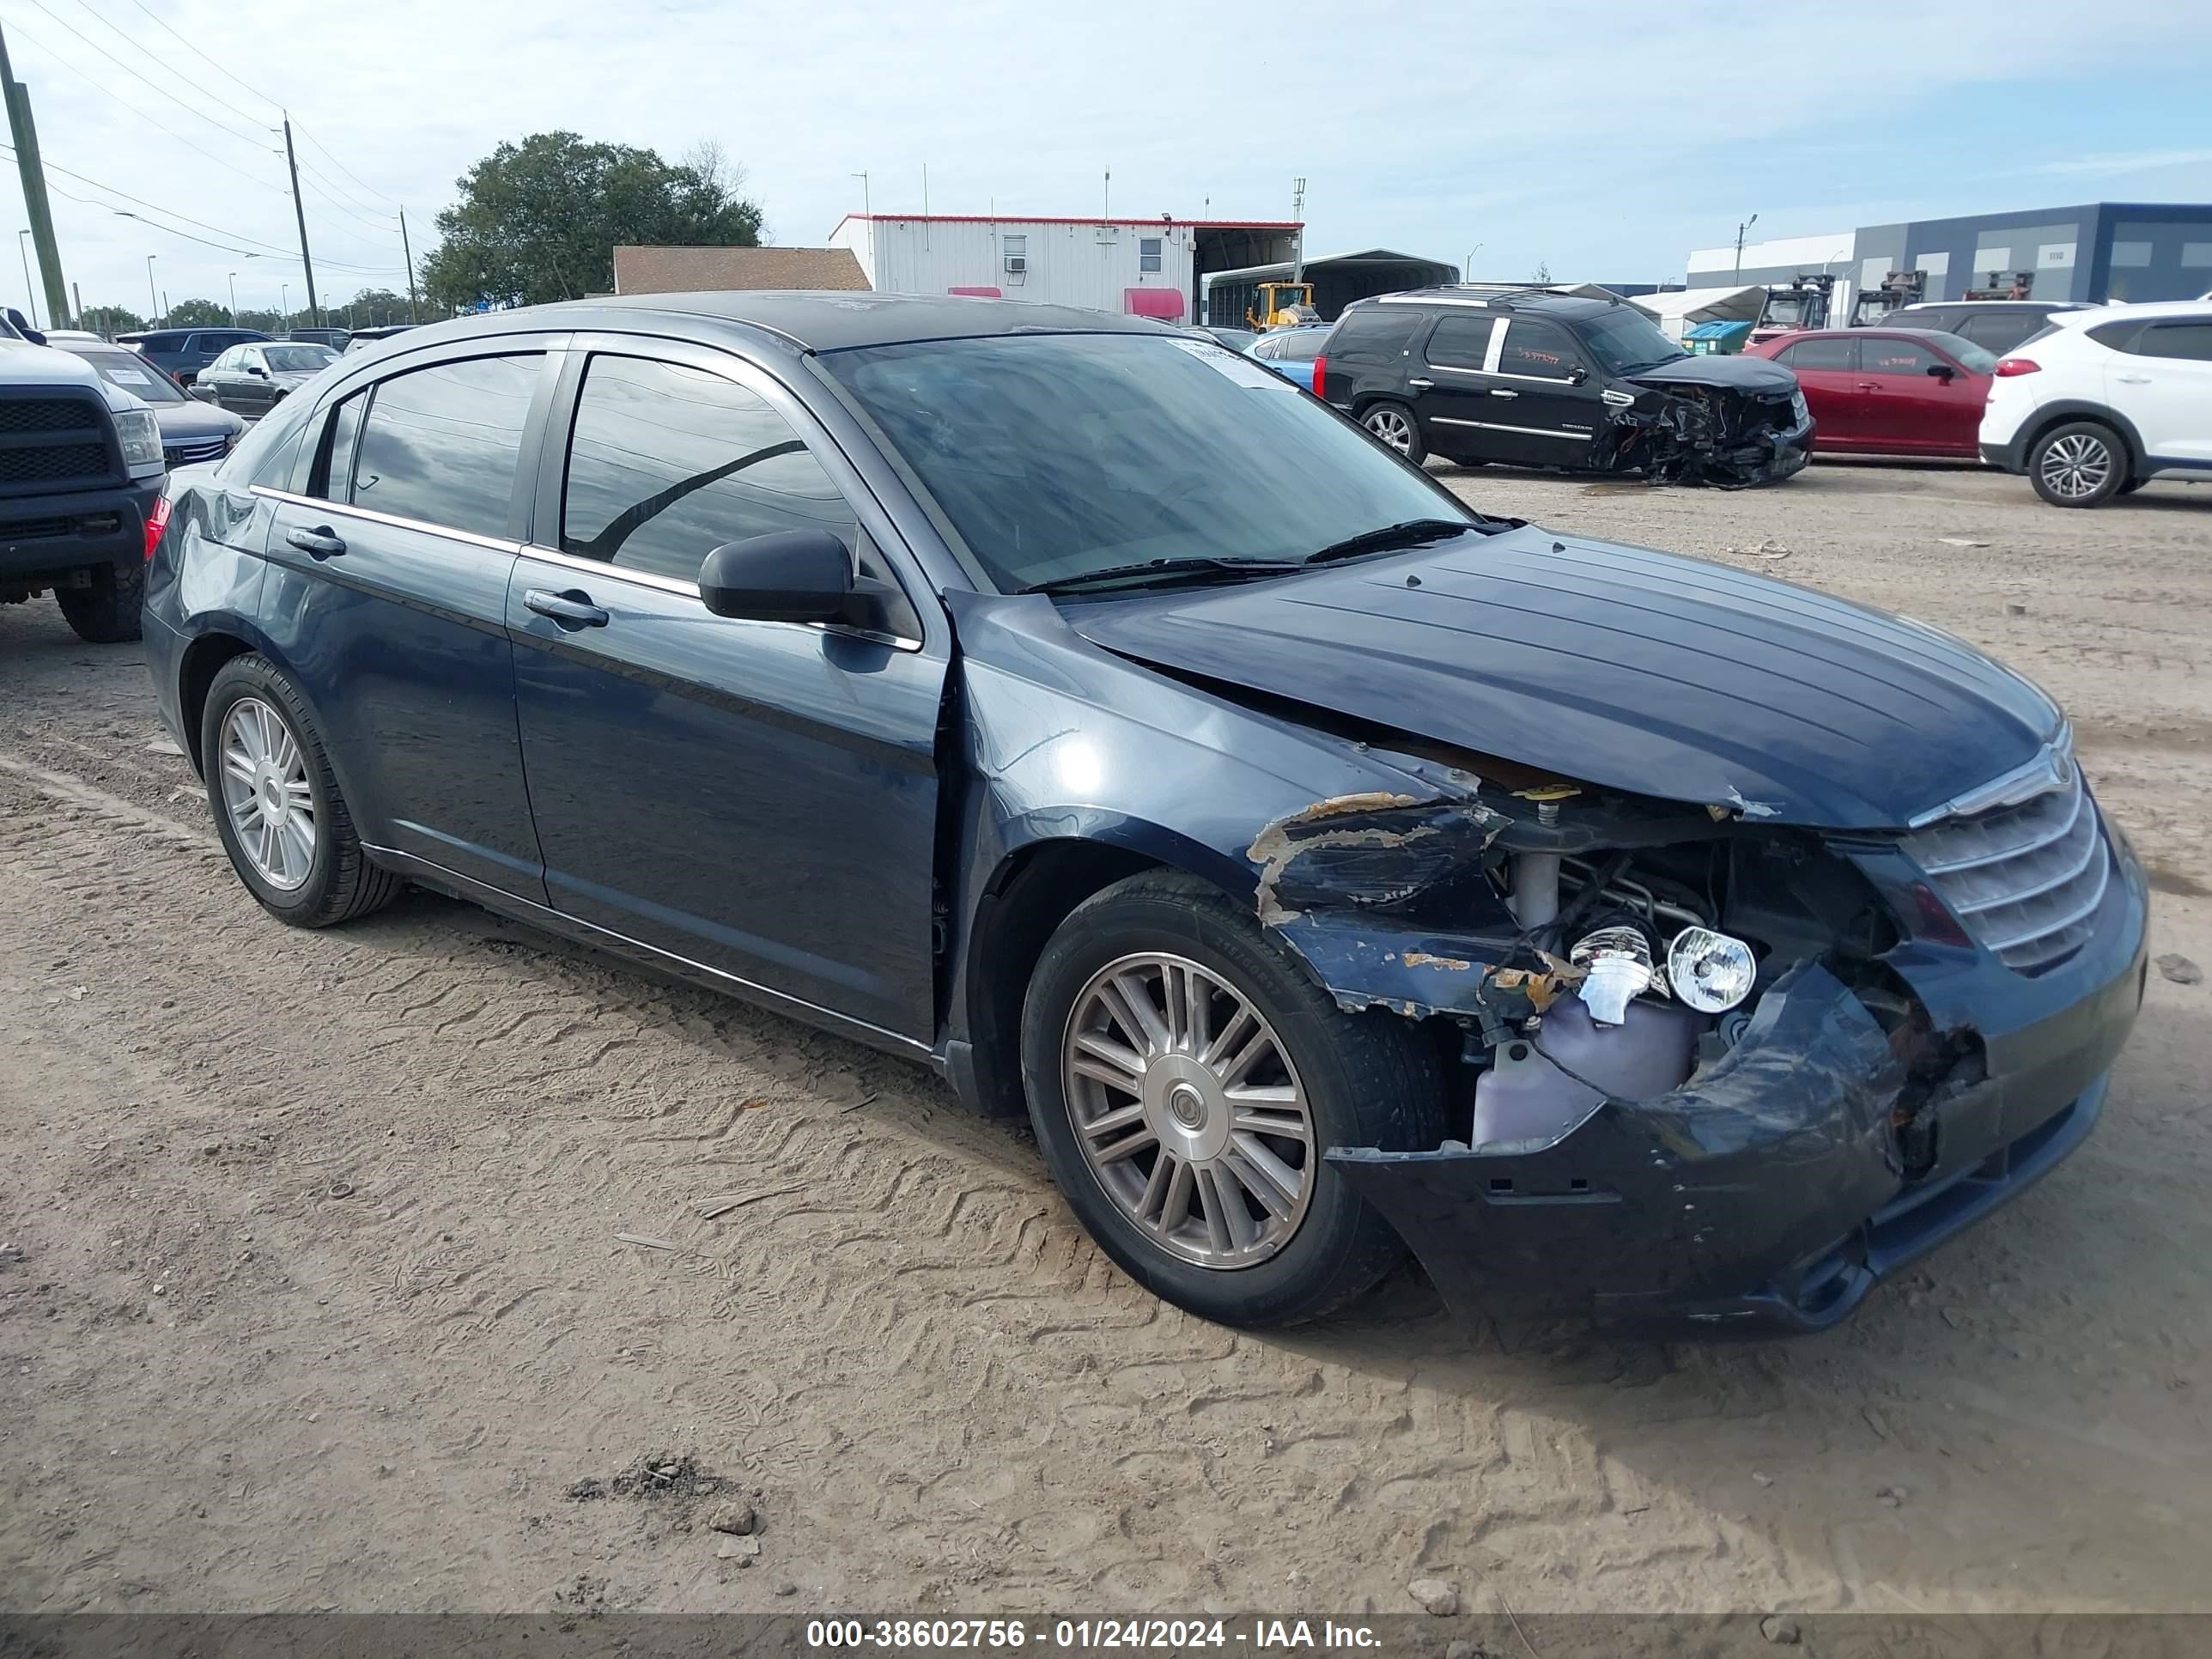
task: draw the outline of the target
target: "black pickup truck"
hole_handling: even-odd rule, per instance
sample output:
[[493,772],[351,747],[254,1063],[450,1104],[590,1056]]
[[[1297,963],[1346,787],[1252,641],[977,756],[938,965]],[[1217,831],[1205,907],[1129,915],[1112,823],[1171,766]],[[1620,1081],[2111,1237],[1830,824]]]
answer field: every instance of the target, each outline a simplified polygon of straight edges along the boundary
[[149,524],[164,484],[165,465],[159,428],[153,411],[129,393],[107,383],[81,357],[52,348],[15,312],[0,326],[0,603],[21,603],[51,590],[73,629],[88,642],[111,643],[137,639]]

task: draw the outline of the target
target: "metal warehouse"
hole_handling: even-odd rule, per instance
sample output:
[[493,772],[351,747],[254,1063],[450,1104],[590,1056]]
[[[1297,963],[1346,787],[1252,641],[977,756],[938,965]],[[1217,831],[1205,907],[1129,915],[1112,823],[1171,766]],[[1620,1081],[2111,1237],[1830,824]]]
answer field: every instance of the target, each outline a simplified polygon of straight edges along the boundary
[[1686,262],[1690,288],[1789,283],[1802,274],[1826,273],[1837,280],[1833,316],[1850,316],[1853,292],[1881,286],[1893,272],[1904,272],[1917,291],[1905,297],[1937,301],[1957,300],[1970,291],[2045,300],[2135,302],[2192,298],[2212,289],[2212,204],[2096,204],[1865,227],[1814,235],[1695,250]]

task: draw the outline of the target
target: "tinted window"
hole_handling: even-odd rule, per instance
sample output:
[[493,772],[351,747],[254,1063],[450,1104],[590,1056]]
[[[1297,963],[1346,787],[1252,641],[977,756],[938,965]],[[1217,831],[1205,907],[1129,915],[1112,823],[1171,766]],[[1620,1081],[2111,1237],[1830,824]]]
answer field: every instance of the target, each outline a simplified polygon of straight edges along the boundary
[[2197,361],[2212,361],[2212,321],[2200,322],[2157,323],[2146,329],[2136,347],[2139,354],[2148,356]]
[[827,352],[818,361],[848,388],[988,574],[1003,589],[1162,558],[1279,559],[1302,556],[1352,535],[1412,520],[1470,518],[1468,511],[1425,477],[1262,367],[1185,338],[1120,333],[989,337]]
[[2008,351],[2039,331],[2045,325],[2043,313],[2014,312],[1978,314],[1967,313],[1960,319],[1954,330],[1960,336],[1998,353]]
[[1778,354],[1779,360],[1795,370],[1848,372],[1856,368],[1858,341],[1847,337],[1832,337],[1796,342]]
[[1942,361],[1929,349],[1918,343],[1894,337],[1869,337],[1861,342],[1860,368],[1862,373],[1887,375],[1923,375]]
[[1346,312],[1328,340],[1331,357],[1395,357],[1406,350],[1424,319],[1419,314],[1402,308],[1376,307]]
[[777,532],[823,529],[853,547],[857,533],[854,513],[790,424],[758,395],[717,374],[664,362],[603,355],[591,359],[579,399],[568,462],[560,546],[568,552],[684,580],[696,580],[702,560],[717,545]]
[[328,434],[307,493],[341,501],[349,499],[353,483],[360,431],[370,394],[365,392],[354,394],[339,404],[328,428]]
[[220,470],[218,476],[226,488],[240,490],[253,485],[289,491],[307,424],[307,400],[295,398],[279,404],[276,410],[250,427]]
[[1580,363],[1579,356],[1566,332],[1553,325],[1516,318],[1509,322],[1499,360],[1498,372],[1504,374],[1565,380]]
[[1257,340],[1251,347],[1249,354],[1257,358],[1267,361],[1273,361],[1280,356],[1284,343],[1279,337],[1265,337]]
[[1429,341],[1425,356],[1431,365],[1480,370],[1485,362],[1495,319],[1486,314],[1474,315],[1448,314],[1438,320]]
[[1286,336],[1282,342],[1278,356],[1281,360],[1293,362],[1312,362],[1319,356],[1322,345],[1328,337],[1324,331],[1318,330],[1307,330]]
[[378,384],[358,444],[352,500],[359,507],[486,536],[505,537],[524,424],[543,359],[534,355],[467,360],[404,373]]

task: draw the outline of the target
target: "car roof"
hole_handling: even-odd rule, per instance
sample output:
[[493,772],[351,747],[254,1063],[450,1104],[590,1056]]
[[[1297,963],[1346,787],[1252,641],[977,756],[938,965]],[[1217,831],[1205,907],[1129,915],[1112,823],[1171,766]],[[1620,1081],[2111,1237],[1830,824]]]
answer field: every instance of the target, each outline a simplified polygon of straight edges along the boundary
[[2093,302],[2002,299],[1984,301],[1917,301],[1897,308],[1899,312],[1958,309],[1995,312],[2008,310],[2057,313],[2062,311],[2097,308]]
[[902,295],[866,292],[763,290],[618,295],[492,312],[407,331],[411,342],[428,347],[452,340],[526,330],[635,325],[651,318],[673,316],[731,323],[768,331],[803,349],[819,352],[937,339],[1000,337],[1026,333],[1125,332],[1176,336],[1182,328],[1147,319],[1056,305],[960,296]]
[[1565,295],[1540,289],[1496,291],[1445,286],[1385,295],[1353,301],[1346,311],[1382,306],[1412,306],[1486,310],[1495,312],[1528,313],[1561,319],[1573,319],[1608,313],[1627,303],[1625,300]]
[[2051,325],[2079,330],[2117,321],[2172,319],[2212,320],[2212,305],[2196,301],[2169,301],[2091,306],[2050,317]]

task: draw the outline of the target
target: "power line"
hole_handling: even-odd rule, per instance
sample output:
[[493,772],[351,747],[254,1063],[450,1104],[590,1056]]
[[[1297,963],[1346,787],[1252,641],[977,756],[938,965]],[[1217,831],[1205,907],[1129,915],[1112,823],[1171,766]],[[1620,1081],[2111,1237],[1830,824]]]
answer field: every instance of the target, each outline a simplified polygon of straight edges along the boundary
[[[396,223],[396,215],[386,213],[374,204],[364,200],[357,194],[346,189],[312,164],[306,157],[295,155],[301,167],[336,193],[340,199],[358,209],[367,216]],[[297,137],[301,131],[295,125],[295,132]]]
[[346,207],[339,198],[332,196],[311,177],[304,181],[308,188],[337,211],[383,235],[396,235],[396,221],[380,224]]
[[[267,101],[264,94],[202,52],[192,41],[177,31],[139,0],[131,0],[136,8],[196,56],[256,98]],[[225,106],[235,109],[234,106]]]
[[112,99],[179,143],[248,180],[283,194],[283,188],[271,180],[258,178],[195,143],[158,119],[128,98],[101,83],[52,48],[47,43],[16,25],[15,32],[19,37],[28,40],[54,61],[105,96]]
[[242,133],[189,102],[148,76],[74,27],[46,6],[42,0],[28,0],[30,3],[58,26],[162,96],[232,137],[241,137],[260,148],[266,144],[263,135],[252,132]]
[[304,137],[335,167],[349,179],[370,194],[399,207],[405,205],[398,199],[368,185],[343,166],[329,149],[295,121],[294,125],[295,132]]

